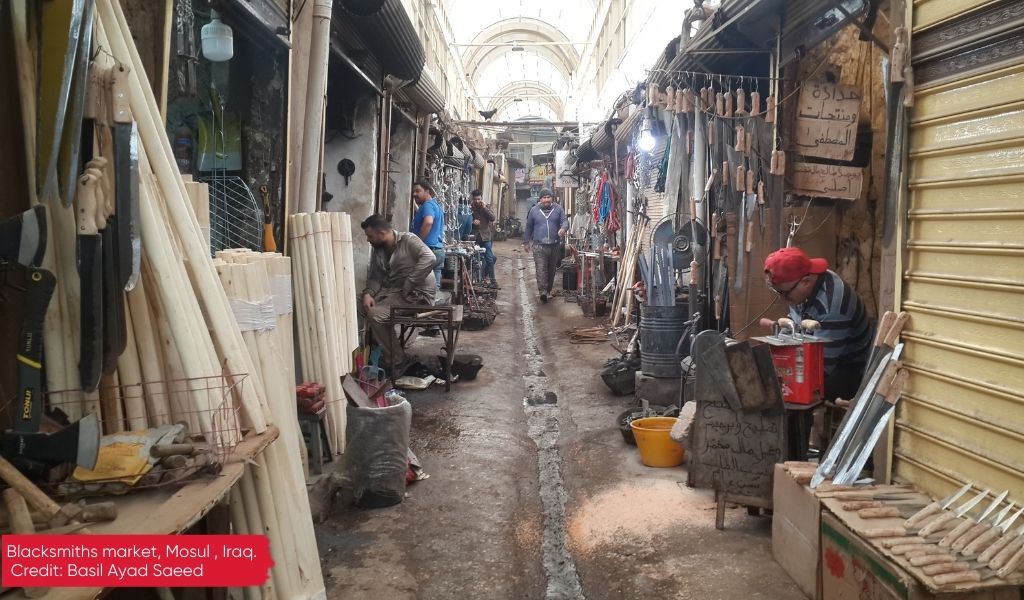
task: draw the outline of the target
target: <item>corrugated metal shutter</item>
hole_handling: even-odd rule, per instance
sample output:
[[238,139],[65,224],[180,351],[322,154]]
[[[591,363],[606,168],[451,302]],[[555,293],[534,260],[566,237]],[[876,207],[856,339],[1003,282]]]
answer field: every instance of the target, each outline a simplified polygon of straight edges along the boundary
[[[911,121],[907,245],[901,304],[912,316],[905,338],[904,361],[912,375],[898,410],[893,462],[895,476],[942,496],[960,482],[970,481],[983,488],[1010,489],[1010,499],[1024,500],[1024,330],[1024,57],[1017,57],[1015,64],[999,63],[982,72],[972,71],[941,85],[918,89]],[[927,0],[914,5],[915,34],[958,11],[986,3],[978,1]]]
[[997,4],[999,0],[918,0],[914,2],[913,19],[913,29],[915,33],[987,5]]

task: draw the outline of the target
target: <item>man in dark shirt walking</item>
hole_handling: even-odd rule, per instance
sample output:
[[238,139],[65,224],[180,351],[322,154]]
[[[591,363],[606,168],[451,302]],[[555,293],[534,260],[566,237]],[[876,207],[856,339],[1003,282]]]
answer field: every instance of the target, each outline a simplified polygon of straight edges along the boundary
[[477,245],[485,249],[484,257],[483,282],[486,286],[497,286],[494,266],[497,261],[492,249],[494,214],[483,202],[481,190],[473,190],[471,194],[472,200],[472,220],[473,232]]
[[568,219],[562,207],[553,203],[553,194],[549,189],[542,189],[540,194],[538,203],[530,209],[526,221],[523,246],[527,252],[533,251],[536,271],[536,278],[541,302],[546,302],[552,290],[555,274],[560,258],[560,244],[568,229]]

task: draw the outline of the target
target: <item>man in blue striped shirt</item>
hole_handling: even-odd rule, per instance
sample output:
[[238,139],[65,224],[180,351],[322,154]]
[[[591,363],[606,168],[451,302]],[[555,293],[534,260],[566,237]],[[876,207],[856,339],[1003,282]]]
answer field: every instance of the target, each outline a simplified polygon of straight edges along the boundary
[[857,292],[834,272],[828,269],[828,262],[821,258],[810,258],[799,248],[787,247],[770,254],[765,260],[764,267],[767,285],[789,304],[790,317],[796,324],[805,319],[817,320],[822,326],[815,337],[827,339],[825,350],[825,398],[850,398],[855,394],[864,371],[870,350],[872,334],[867,311]]

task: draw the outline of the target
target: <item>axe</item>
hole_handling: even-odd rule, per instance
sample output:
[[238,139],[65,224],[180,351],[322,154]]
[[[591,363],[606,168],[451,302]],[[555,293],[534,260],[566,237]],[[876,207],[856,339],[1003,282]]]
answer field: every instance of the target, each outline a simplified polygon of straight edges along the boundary
[[73,463],[87,469],[95,469],[101,435],[99,422],[95,414],[89,414],[80,420],[53,433],[8,430],[0,435],[0,454],[24,471],[40,472],[58,464]]

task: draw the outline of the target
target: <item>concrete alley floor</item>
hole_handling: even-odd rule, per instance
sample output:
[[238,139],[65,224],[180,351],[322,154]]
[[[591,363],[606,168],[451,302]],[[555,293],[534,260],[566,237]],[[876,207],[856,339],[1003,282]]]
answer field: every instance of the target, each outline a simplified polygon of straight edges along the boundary
[[[329,519],[316,529],[330,599],[422,599],[585,598],[592,600],[655,598],[718,600],[762,599],[787,600],[805,597],[771,557],[769,518],[748,516],[744,508],[728,510],[725,531],[715,531],[712,494],[687,488],[684,468],[653,469],[642,466],[636,448],[624,443],[613,421],[634,399],[612,396],[597,375],[606,359],[617,353],[608,345],[570,345],[564,333],[570,327],[598,324],[582,316],[579,306],[557,297],[543,305],[538,302],[531,255],[521,254],[512,241],[497,246],[500,316],[488,330],[461,334],[459,351],[482,354],[485,366],[475,381],[456,384],[449,395],[442,388],[406,393],[413,407],[411,444],[431,478],[411,485],[403,505],[366,512],[337,502]],[[412,350],[425,362],[435,355],[440,338],[418,338]]]

